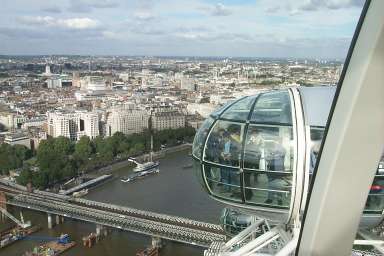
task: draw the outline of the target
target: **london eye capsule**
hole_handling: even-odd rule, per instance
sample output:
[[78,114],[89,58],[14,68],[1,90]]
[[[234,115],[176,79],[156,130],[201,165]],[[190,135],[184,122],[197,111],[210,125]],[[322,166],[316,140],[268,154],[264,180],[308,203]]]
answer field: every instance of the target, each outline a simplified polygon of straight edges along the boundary
[[[292,223],[304,209],[309,185],[316,161],[336,87],[322,86],[320,87],[301,87],[278,90],[265,91],[253,96],[248,96],[223,106],[211,114],[202,125],[195,136],[192,152],[195,168],[201,183],[211,197],[233,207],[240,208],[243,212],[253,214],[277,223]],[[382,220],[384,205],[384,174],[378,171],[370,191],[360,225],[365,226],[375,226]]]

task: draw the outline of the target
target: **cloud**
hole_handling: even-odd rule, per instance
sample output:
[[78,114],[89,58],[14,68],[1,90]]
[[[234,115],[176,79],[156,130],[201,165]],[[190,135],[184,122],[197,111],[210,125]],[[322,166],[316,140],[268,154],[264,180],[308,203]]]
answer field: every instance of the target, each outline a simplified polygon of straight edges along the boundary
[[204,42],[212,42],[214,41],[219,42],[238,41],[249,42],[254,40],[253,36],[249,34],[243,33],[218,32],[210,31],[195,31],[189,30],[191,31],[183,31],[174,33],[175,37],[183,39],[194,40]]
[[233,12],[232,10],[221,3],[218,3],[212,6],[204,6],[197,9],[199,9],[203,11],[209,15],[214,16],[228,16],[232,14]]
[[0,35],[10,38],[18,40],[23,39],[41,39],[46,38],[46,34],[38,30],[32,29],[13,28],[5,27],[0,27]]
[[53,18],[55,17],[47,16],[36,16],[34,17],[28,16],[24,17],[22,17],[18,18],[18,21],[23,24],[28,25],[36,25],[50,27],[54,27],[72,29],[78,30],[89,29],[95,28],[99,26],[99,21],[89,18],[80,18],[58,19]]
[[124,38],[121,34],[111,31],[102,31],[102,34],[105,39],[109,39],[118,40],[124,39]]
[[68,10],[72,12],[85,13],[90,12],[94,9],[98,9],[113,8],[118,7],[118,3],[111,0],[70,0],[70,5],[68,9]]
[[[45,51],[62,52],[80,52],[99,54],[103,54],[105,49],[116,54],[150,54],[171,55],[176,54],[195,55],[213,55],[284,56],[288,54],[294,56],[316,55],[321,56],[342,56],[348,45],[347,40],[331,41],[336,38],[352,36],[361,8],[355,8],[362,4],[362,0],[286,0],[282,3],[268,0],[247,1],[201,0],[167,0],[163,1],[149,0],[58,0],[53,3],[45,1],[14,0],[0,9],[0,52],[41,53]],[[324,37],[329,37],[328,42],[321,46]],[[84,14],[74,12],[90,12]],[[25,8],[20,8],[22,2]],[[72,12],[67,9],[72,7]]]
[[299,10],[308,11],[315,11],[321,9],[321,8],[333,10],[356,7],[360,7],[364,4],[364,0],[308,0],[307,2],[298,7]]
[[216,16],[228,16],[232,14],[234,12],[227,7],[220,3],[218,3],[213,7],[211,11],[211,15]]
[[61,13],[62,11],[59,7],[55,6],[49,6],[51,7],[47,7],[40,9],[44,12],[53,13]]
[[161,28],[159,28],[156,26],[149,25],[143,24],[130,24],[128,28],[130,32],[137,34],[152,36],[156,36],[163,35],[167,34],[167,31]]
[[155,16],[152,12],[148,11],[137,11],[133,13],[133,17],[136,19],[140,20],[145,21],[153,20],[155,17]]

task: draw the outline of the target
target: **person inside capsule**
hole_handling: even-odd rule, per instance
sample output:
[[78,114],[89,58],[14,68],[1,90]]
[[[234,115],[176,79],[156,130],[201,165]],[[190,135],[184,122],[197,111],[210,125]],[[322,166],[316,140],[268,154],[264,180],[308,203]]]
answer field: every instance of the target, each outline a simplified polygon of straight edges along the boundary
[[244,179],[245,186],[253,188],[258,187],[264,187],[266,192],[249,189],[246,189],[245,196],[247,200],[253,200],[256,202],[270,205],[276,203],[280,206],[283,205],[283,196],[287,191],[286,186],[286,182],[281,174],[285,171],[285,158],[288,156],[287,151],[283,145],[283,138],[279,136],[279,130],[275,127],[250,127],[248,131],[248,137],[246,141],[246,147],[244,159],[244,168],[256,170],[253,172],[245,172]]

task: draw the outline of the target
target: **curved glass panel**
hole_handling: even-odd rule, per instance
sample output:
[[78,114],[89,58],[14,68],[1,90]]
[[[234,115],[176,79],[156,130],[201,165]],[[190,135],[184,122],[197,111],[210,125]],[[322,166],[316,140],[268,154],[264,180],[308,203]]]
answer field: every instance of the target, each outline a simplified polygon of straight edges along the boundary
[[214,121],[215,120],[211,118],[207,118],[197,132],[194,139],[193,145],[192,149],[193,147],[192,153],[196,158],[201,159],[202,148],[203,148],[206,137],[209,132],[209,129],[212,124]]
[[233,168],[221,166],[216,166],[208,164],[203,165],[204,171],[204,175],[206,179],[208,186],[212,193],[212,194],[222,198],[242,202],[241,190],[240,185],[240,177],[239,170]]
[[223,105],[219,107],[211,113],[211,115],[213,118],[217,118],[228,106],[234,103],[234,101],[229,101],[227,102]]
[[222,114],[220,118],[244,121],[248,119],[249,113],[255,100],[256,96],[252,96],[250,97],[246,97],[238,101],[231,106]]
[[294,152],[294,146],[295,146],[292,127],[273,125],[250,125],[248,129],[245,141],[244,162],[243,161],[244,171],[244,176],[245,198],[247,202],[264,205],[283,207],[288,207],[290,202],[290,195],[292,179]]
[[285,173],[259,172],[244,170],[244,187],[245,197],[246,203],[252,203],[260,205],[279,207],[284,208],[288,208],[290,204],[291,193],[292,185],[292,175],[289,173]]
[[244,168],[258,171],[281,172],[292,172],[293,168],[294,150],[293,131],[292,127],[273,125],[249,125],[245,142],[244,161]]
[[204,156],[204,160],[217,164],[229,166],[239,167],[240,160],[241,156],[242,138],[244,128],[245,124],[238,123],[220,120],[218,120],[215,124],[207,140]]
[[192,156],[193,164],[193,168],[200,184],[200,185],[204,187],[206,191],[207,191],[204,181],[202,174],[203,176],[203,174],[201,162],[193,157]]
[[273,92],[261,94],[257,100],[250,120],[253,122],[262,123],[271,123],[288,124],[292,124],[292,118],[290,97],[289,96],[288,91],[277,91]]

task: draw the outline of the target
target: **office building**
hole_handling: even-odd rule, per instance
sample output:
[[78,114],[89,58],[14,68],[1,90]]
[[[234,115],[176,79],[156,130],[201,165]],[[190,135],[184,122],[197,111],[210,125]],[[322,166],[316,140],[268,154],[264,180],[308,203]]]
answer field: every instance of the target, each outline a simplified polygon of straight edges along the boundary
[[98,114],[90,112],[74,112],[69,113],[59,112],[48,112],[47,125],[47,131],[49,136],[56,137],[63,136],[71,139],[72,140],[79,140],[81,136],[87,136],[91,138],[91,139],[97,137],[99,134],[99,119]]
[[121,132],[125,134],[130,134],[139,133],[143,132],[144,129],[148,128],[148,124],[149,114],[145,110],[129,109],[121,109],[112,111],[107,114],[106,136],[111,136],[117,132]]
[[185,127],[185,115],[175,110],[167,110],[165,111],[158,111],[153,113],[152,116],[152,129],[157,131],[161,130],[170,129],[176,129],[181,127]]

